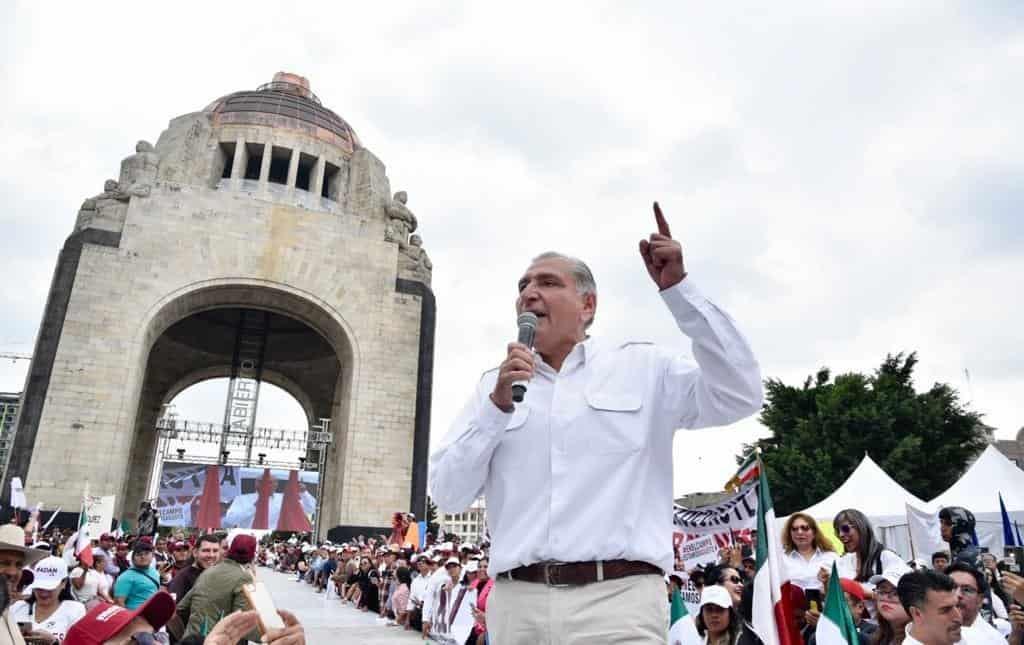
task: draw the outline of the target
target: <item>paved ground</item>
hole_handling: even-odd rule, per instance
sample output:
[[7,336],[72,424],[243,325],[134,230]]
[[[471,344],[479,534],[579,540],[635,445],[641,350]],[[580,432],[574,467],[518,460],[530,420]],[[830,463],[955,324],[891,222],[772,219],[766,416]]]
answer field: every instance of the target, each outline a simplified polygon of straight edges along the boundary
[[422,638],[411,632],[406,632],[399,628],[378,624],[375,616],[355,610],[350,606],[342,606],[336,595],[326,598],[324,594],[317,594],[309,584],[294,582],[294,576],[288,576],[260,567],[258,571],[259,578],[266,583],[278,608],[294,612],[305,628],[307,642],[311,645],[378,645],[423,642]]

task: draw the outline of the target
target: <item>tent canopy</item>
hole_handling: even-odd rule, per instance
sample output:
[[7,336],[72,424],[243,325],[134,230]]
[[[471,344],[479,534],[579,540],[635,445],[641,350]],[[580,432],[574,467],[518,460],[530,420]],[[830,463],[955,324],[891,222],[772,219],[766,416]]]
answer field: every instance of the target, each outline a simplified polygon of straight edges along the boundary
[[838,512],[844,509],[853,508],[861,511],[872,520],[876,527],[896,525],[903,525],[907,524],[906,503],[922,510],[930,506],[906,490],[884,472],[869,456],[865,455],[860,464],[842,485],[828,497],[802,512],[816,519],[825,519],[831,521]]
[[1024,471],[1019,468],[992,445],[989,445],[958,481],[947,490],[931,501],[931,507],[937,509],[947,506],[961,506],[969,509],[976,515],[1000,512],[998,496],[1001,493],[1008,512],[1024,512]]

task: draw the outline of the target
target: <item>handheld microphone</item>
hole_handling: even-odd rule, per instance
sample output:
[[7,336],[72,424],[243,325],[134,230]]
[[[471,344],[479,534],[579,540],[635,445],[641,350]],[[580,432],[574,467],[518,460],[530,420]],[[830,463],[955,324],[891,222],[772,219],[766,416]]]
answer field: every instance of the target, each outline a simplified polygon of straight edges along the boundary
[[[517,320],[518,330],[518,342],[532,349],[533,346],[535,333],[538,322],[538,317],[533,312],[525,311],[519,315]],[[523,401],[527,388],[526,381],[515,382],[512,386],[512,397],[514,402],[518,403]]]

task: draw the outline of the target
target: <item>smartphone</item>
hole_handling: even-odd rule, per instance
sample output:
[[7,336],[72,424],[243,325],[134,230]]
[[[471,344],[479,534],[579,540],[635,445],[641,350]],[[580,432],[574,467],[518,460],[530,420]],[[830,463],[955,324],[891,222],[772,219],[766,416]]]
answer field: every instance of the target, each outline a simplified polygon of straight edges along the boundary
[[807,589],[803,592],[808,603],[816,603],[818,607],[822,606],[822,594],[821,590],[815,589]]
[[260,582],[243,584],[242,590],[250,606],[257,611],[260,631],[264,635],[271,629],[282,629],[286,626],[277,612],[272,599],[264,584]]

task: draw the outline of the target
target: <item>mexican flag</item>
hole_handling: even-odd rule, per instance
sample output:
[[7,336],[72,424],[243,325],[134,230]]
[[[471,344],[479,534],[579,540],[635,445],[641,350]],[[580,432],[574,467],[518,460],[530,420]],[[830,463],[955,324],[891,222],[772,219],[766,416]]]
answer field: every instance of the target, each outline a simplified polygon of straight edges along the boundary
[[80,514],[79,524],[74,552],[76,557],[87,567],[91,567],[93,563],[92,548],[92,543],[88,527],[88,516],[86,510],[85,500],[83,500],[83,505]]
[[759,477],[761,470],[759,456],[757,451],[753,450],[744,461],[736,473],[725,485],[725,490],[736,490],[746,484],[753,481]]
[[763,468],[758,464],[758,501],[756,567],[754,580],[752,627],[765,645],[799,645],[801,641],[792,608],[783,588],[790,583],[785,579],[781,565],[781,544],[768,482]]
[[816,642],[822,645],[859,645],[860,641],[854,620],[845,599],[836,565],[834,562],[827,590],[823,611],[816,628]]
[[669,645],[695,645],[700,644],[704,641],[697,632],[693,618],[688,613],[680,591],[677,589],[672,592],[670,610]]

